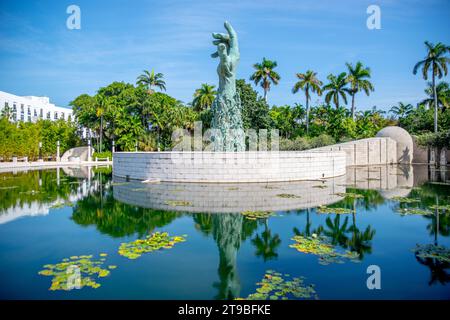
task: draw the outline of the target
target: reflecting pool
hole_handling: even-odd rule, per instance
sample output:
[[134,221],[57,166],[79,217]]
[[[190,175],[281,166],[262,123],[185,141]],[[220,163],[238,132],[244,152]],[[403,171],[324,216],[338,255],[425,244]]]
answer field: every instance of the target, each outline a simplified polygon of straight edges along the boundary
[[[5,299],[357,299],[450,299],[450,167],[433,168],[425,166],[372,166],[349,168],[346,176],[331,179],[290,183],[248,184],[194,184],[142,183],[111,178],[111,167],[82,167],[0,173],[0,298]],[[379,266],[379,289],[368,289],[368,266]]]

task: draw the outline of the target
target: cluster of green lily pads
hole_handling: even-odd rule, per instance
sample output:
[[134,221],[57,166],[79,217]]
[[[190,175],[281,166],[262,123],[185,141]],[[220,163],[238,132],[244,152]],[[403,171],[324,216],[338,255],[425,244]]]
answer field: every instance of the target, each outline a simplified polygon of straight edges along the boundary
[[284,193],[280,194],[275,195],[280,198],[300,198],[300,196],[293,194],[289,194]]
[[417,244],[415,248],[412,250],[416,255],[417,256],[423,259],[432,258],[442,262],[450,263],[450,249],[446,248],[447,247],[432,244],[428,244],[424,245]]
[[347,198],[351,198],[355,199],[359,198],[363,198],[364,196],[360,194],[354,193],[346,192],[344,193],[336,193],[336,195]]
[[338,214],[348,214],[354,212],[350,209],[346,208],[334,207],[320,206],[316,208],[316,212],[320,214],[333,214],[331,213]]
[[[100,283],[96,282],[97,278],[102,278],[109,275],[111,270],[117,267],[113,265],[108,266],[107,269],[102,267],[106,259],[105,258],[93,259],[93,255],[83,255],[81,256],[71,256],[73,257],[63,259],[62,262],[55,264],[48,264],[43,266],[43,270],[39,271],[38,275],[48,276],[52,276],[52,283],[49,290],[54,291],[59,290],[63,290],[67,291],[73,289],[72,285],[77,286],[77,288],[89,287],[94,288],[100,287]],[[71,279],[75,273],[75,269],[79,271],[79,283],[75,278],[75,284]],[[101,254],[100,257],[105,257],[107,254]]]
[[259,286],[254,293],[250,294],[247,298],[238,298],[235,300],[280,300],[287,300],[291,298],[300,299],[311,299],[309,298],[319,299],[313,285],[304,285],[304,277],[295,277],[289,280],[290,276],[289,274],[284,274],[271,270],[267,270],[262,280],[256,284]]
[[192,206],[192,203],[188,201],[180,200],[169,200],[165,202],[167,205],[175,207],[178,206]]
[[333,263],[343,263],[345,259],[354,262],[359,262],[359,254],[356,252],[346,250],[342,252],[337,251],[335,246],[328,242],[326,238],[320,237],[306,237],[299,235],[297,235],[292,238],[296,243],[290,245],[291,248],[294,248],[298,251],[303,253],[317,255],[319,258],[319,264],[326,265]]
[[403,203],[416,203],[420,202],[420,199],[416,199],[404,197],[400,197],[396,196],[397,197],[392,197],[391,199],[398,202]]
[[445,211],[443,210],[448,211],[450,212],[450,205],[433,205],[429,207],[430,209],[434,210]]
[[142,254],[163,249],[168,249],[172,248],[175,244],[180,242],[184,242],[186,235],[180,236],[171,236],[166,232],[156,232],[143,239],[138,239],[134,241],[127,243],[122,243],[119,248],[118,253],[123,256],[129,259],[135,259],[139,258]]
[[250,220],[265,219],[269,218],[269,217],[274,215],[274,213],[273,212],[263,211],[244,211],[240,213],[245,217],[245,218]]
[[431,215],[434,213],[430,211],[418,208],[398,208],[397,211],[400,215]]
[[[48,276],[53,276],[51,287],[48,289],[52,291],[61,290],[69,291],[75,288],[80,289],[84,287],[90,287],[95,289],[101,286],[96,280],[108,276],[111,270],[118,268],[114,265],[110,265],[105,268],[102,267],[106,260],[107,254],[102,252],[99,259],[94,259],[92,255],[70,256],[72,257],[62,259],[62,262],[55,264],[48,264],[43,266],[44,269],[38,272],[39,275]],[[184,242],[186,235],[180,236],[171,236],[166,232],[156,232],[143,239],[139,239],[129,243],[122,243],[117,253],[130,259],[135,259],[139,257],[144,253],[150,252],[162,249],[169,249],[179,242]],[[75,282],[71,281],[77,272]]]

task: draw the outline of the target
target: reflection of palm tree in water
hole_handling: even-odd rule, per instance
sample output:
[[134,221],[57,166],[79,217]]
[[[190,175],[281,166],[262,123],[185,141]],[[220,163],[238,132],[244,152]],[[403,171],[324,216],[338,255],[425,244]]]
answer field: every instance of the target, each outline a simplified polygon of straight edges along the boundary
[[352,234],[351,238],[346,241],[350,250],[359,253],[359,259],[363,259],[365,253],[372,253],[372,246],[370,241],[374,238],[375,232],[369,224],[364,231],[359,230],[356,224],[356,198],[353,201],[352,222],[352,226],[348,229]]
[[[430,271],[430,280],[428,283],[430,286],[438,282],[444,285],[450,281],[450,276],[445,269],[450,269],[450,263],[441,261],[436,258],[422,258],[418,256],[418,252],[416,252],[415,258],[419,263],[428,267]],[[437,194],[435,200],[436,207],[433,217],[431,215],[432,223],[427,226],[427,228],[430,232],[431,235],[434,235],[434,245],[438,247],[438,235],[441,234],[447,237],[450,233],[450,220],[448,215],[443,215],[440,217],[438,208],[437,207],[439,204],[439,199]],[[424,217],[429,218],[429,215]]]
[[256,221],[251,221],[244,219],[243,215],[239,214],[196,214],[193,219],[196,223],[196,227],[206,234],[211,234],[216,242],[219,250],[219,266],[218,271],[220,282],[214,284],[214,287],[218,289],[217,299],[233,299],[240,296],[240,283],[237,270],[237,253],[240,247],[241,242],[251,235],[256,228]]
[[[294,234],[309,237],[313,234],[320,235],[322,234],[330,239],[331,244],[340,246],[343,248],[347,248],[351,251],[357,252],[361,260],[363,258],[365,253],[371,253],[372,249],[370,241],[374,238],[375,232],[369,224],[363,232],[357,227],[356,216],[357,200],[353,199],[351,204],[352,208],[352,225],[349,227],[349,217],[342,218],[340,214],[336,214],[334,218],[327,217],[325,221],[326,229],[320,226],[313,230],[311,230],[310,214],[310,209],[305,210],[307,219],[305,228],[303,232],[300,231],[296,228],[294,228]],[[364,198],[364,203],[366,202]]]
[[262,257],[265,262],[269,260],[275,259],[279,256],[276,251],[277,247],[281,244],[281,240],[278,234],[272,236],[271,231],[268,227],[268,218],[266,218],[264,222],[265,228],[261,235],[257,234],[253,240],[252,238],[252,243],[257,249],[255,253],[257,257]]
[[310,213],[311,209],[309,208],[307,208],[304,212],[306,211],[306,222],[304,231],[300,231],[297,227],[294,227],[293,230],[294,234],[297,235],[306,237],[310,237],[312,234],[319,235],[323,232],[323,227],[321,226],[313,230],[311,230],[312,222],[311,224],[310,217]]

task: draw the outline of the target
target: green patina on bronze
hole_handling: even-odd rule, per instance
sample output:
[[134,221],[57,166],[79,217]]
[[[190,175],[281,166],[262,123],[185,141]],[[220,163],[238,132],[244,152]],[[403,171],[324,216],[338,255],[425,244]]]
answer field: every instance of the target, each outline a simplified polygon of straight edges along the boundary
[[212,105],[211,140],[214,151],[245,151],[245,138],[242,121],[241,112],[241,103],[239,95],[236,91],[236,72],[239,59],[238,37],[235,31],[229,23],[225,22],[224,26],[228,33],[212,33],[214,39],[213,44],[217,46],[217,51],[211,55],[214,58],[220,57],[220,61],[217,70],[219,78],[219,84],[217,96]]

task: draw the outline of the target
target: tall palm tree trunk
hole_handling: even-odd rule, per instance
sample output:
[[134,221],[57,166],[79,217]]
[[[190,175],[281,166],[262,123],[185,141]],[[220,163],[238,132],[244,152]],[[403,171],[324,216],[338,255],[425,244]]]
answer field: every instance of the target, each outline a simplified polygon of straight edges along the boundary
[[309,94],[308,89],[305,90],[306,102],[306,133],[308,136],[309,130],[309,99]]
[[433,63],[432,84],[433,88],[434,108],[434,132],[437,133],[438,131],[438,111],[437,96],[437,92],[435,82],[434,65]]
[[351,108],[352,112],[351,110],[352,115],[352,119],[355,120],[355,94],[353,91],[352,96],[352,110]]
[[101,119],[100,132],[100,136],[99,151],[101,154],[102,150],[102,142],[103,126],[103,116],[102,114]]

